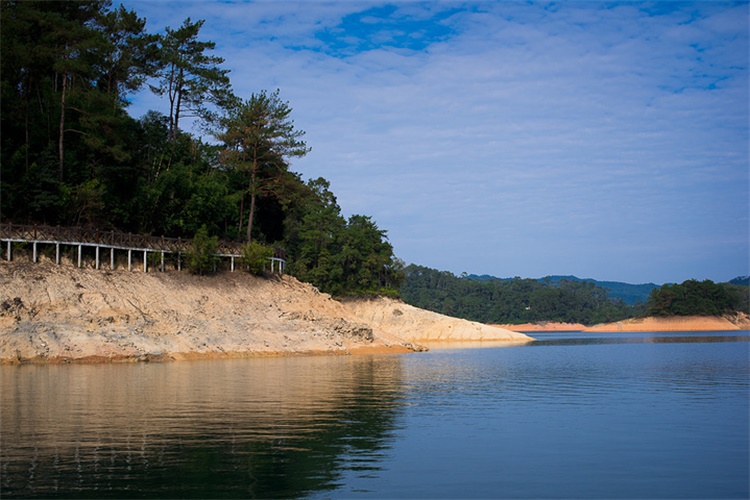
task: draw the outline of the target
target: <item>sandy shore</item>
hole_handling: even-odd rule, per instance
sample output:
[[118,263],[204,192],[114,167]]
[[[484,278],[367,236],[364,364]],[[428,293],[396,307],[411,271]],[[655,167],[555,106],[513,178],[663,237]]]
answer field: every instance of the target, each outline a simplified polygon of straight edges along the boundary
[[413,306],[383,298],[351,301],[343,302],[357,317],[369,324],[375,325],[393,335],[398,336],[411,342],[424,343],[489,341],[526,341],[533,340],[525,335],[497,326],[448,317],[440,314],[417,308]]
[[1,261],[0,266],[0,363],[54,362],[160,361],[178,359],[324,354],[401,353],[424,349],[418,342],[435,336],[447,340],[503,340],[513,342],[530,341],[527,336],[506,330],[430,313],[393,300],[383,299],[342,303],[289,276],[262,279],[240,272],[201,277],[182,272],[152,273],[98,270],[44,261],[40,263]]
[[629,319],[617,322],[596,325],[588,327],[579,323],[541,322],[512,325],[508,324],[496,325],[505,329],[523,333],[546,332],[641,332],[700,331],[717,331],[750,330],[750,316],[741,313],[719,317],[690,316],[662,318],[653,317]]
[[526,333],[541,332],[566,332],[583,331],[586,327],[585,325],[577,323],[572,323],[550,322],[542,321],[542,322],[519,324],[506,324],[494,325],[496,326],[513,331]]
[[739,313],[720,317],[684,316],[662,318],[654,317],[630,319],[612,323],[596,325],[584,329],[588,332],[638,332],[647,331],[659,332],[682,331],[723,331],[750,330],[750,318],[746,314]]

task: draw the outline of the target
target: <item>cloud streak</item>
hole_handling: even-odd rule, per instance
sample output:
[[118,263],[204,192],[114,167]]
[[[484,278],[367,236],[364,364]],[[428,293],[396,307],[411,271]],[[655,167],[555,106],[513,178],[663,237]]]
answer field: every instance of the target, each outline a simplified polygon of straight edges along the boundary
[[[217,43],[217,53],[226,59],[236,93],[245,97],[260,90],[280,88],[314,151],[292,166],[306,177],[327,177],[345,212],[373,215],[403,260],[455,272],[486,273],[500,276],[562,274],[628,281],[680,281],[690,278],[725,280],[748,271],[748,7],[746,3],[700,2],[530,4],[510,2],[427,3],[321,2],[270,2],[242,3],[129,1],[124,4],[148,18],[152,31],[180,24],[185,17],[206,19],[203,34]],[[140,95],[133,103],[134,114],[154,106],[154,99]]]

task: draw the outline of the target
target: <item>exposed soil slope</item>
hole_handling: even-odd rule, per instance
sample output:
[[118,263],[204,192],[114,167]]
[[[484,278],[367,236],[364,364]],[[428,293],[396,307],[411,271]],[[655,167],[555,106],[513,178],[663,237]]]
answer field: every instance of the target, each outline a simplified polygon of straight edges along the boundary
[[401,302],[385,298],[367,300],[349,301],[344,304],[351,310],[363,321],[369,324],[376,325],[384,331],[412,342],[426,343],[448,341],[527,341],[532,340],[528,336],[499,327],[449,317],[414,307]]
[[750,330],[750,317],[742,312],[737,314],[718,317],[690,316],[658,317],[639,318],[626,320],[618,322],[596,325],[585,329],[584,331],[595,332],[645,332],[694,331],[717,331]]
[[[387,308],[390,315],[395,301],[372,302],[369,308],[351,308],[288,276],[270,279],[257,278],[241,272],[208,277],[194,276],[184,272],[151,273],[84,269],[44,261],[40,263],[1,261],[0,266],[0,362],[42,362],[148,360],[324,353],[383,352],[406,352],[419,349],[410,338],[399,335],[399,329],[390,323],[379,324],[362,319],[387,315],[376,312],[378,308]],[[466,322],[443,316],[423,326],[428,329],[442,322],[452,325]],[[413,332],[419,328],[419,318],[408,320]],[[418,310],[405,306],[410,314],[418,314]],[[470,328],[482,335],[473,324]]]
[[541,321],[540,322],[520,324],[502,324],[497,326],[510,330],[518,332],[565,332],[582,331],[586,328],[585,325],[578,323],[566,323]]

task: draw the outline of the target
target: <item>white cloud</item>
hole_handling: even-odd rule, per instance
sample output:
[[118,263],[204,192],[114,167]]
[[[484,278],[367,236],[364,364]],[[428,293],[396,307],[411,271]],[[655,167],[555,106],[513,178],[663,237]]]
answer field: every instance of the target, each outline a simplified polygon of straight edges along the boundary
[[[217,41],[217,52],[226,59],[236,92],[244,97],[257,90],[280,88],[314,151],[293,165],[306,177],[326,176],[346,213],[371,214],[381,227],[387,229],[396,251],[405,260],[447,270],[507,275],[580,274],[595,278],[637,281],[676,281],[712,272],[722,280],[747,272],[748,134],[748,5],[711,3],[655,5],[569,2],[554,6],[508,2],[478,3],[399,3],[388,23],[367,10],[376,3],[329,2],[179,3],[126,2],[158,25],[179,25],[184,17],[206,18],[205,37]],[[366,11],[370,17],[361,20],[388,44],[400,38],[399,23],[415,22],[424,50],[386,45],[370,50],[328,50],[319,33],[339,33],[335,44],[360,44],[361,35],[346,15]],[[451,33],[431,38],[430,18]],[[704,238],[717,243],[707,246],[696,243]],[[671,253],[695,255],[673,260]]]

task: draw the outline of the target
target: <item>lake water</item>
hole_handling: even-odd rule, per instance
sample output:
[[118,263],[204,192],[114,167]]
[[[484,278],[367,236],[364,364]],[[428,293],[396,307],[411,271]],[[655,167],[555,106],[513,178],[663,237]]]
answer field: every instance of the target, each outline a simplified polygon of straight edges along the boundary
[[481,349],[434,349],[430,352],[399,355],[273,358],[143,364],[32,366],[0,366],[0,497],[148,498],[157,497],[414,498],[749,498],[750,332],[727,333],[535,334],[539,341],[527,345],[486,347]]

